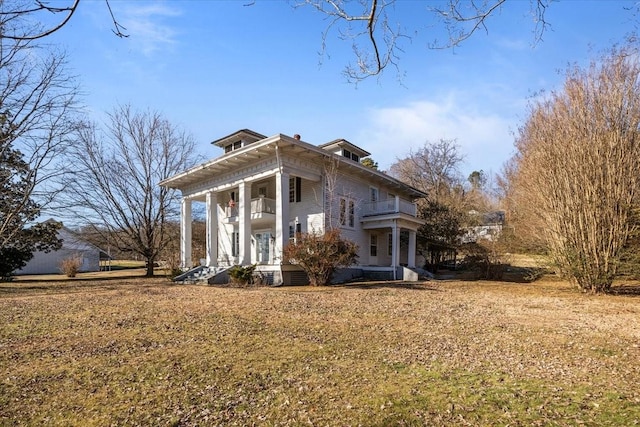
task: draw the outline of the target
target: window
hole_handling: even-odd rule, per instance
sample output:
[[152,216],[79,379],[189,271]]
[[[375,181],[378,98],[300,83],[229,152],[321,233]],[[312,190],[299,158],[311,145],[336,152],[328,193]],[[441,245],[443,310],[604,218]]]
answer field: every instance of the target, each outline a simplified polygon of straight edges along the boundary
[[377,256],[377,252],[378,242],[377,237],[379,237],[375,234],[371,234],[370,237],[370,256],[375,257]]
[[356,154],[352,153],[352,157],[351,155],[352,160],[356,161],[354,162],[358,162],[360,161],[360,157]]
[[295,243],[296,239],[296,235],[302,232],[301,223],[291,222],[289,225],[289,241],[293,243]]
[[355,224],[355,204],[353,200],[349,200],[348,204],[349,208],[349,210],[348,223],[349,227],[354,228]]
[[258,189],[258,195],[264,197],[268,196],[267,195],[267,187],[265,186],[260,186]]
[[352,228],[356,227],[355,226],[355,203],[352,199],[341,198],[340,201],[339,222],[341,226]]
[[234,231],[233,233],[232,231],[232,256],[235,257],[239,256],[239,232]]
[[351,159],[352,154],[349,150],[343,149],[343,156],[348,158]]
[[393,242],[392,233],[388,233],[388,256],[392,256],[393,254]]
[[291,177],[289,181],[289,203],[297,202],[301,202],[301,177]]
[[226,145],[224,148],[225,153],[228,153],[238,149],[242,148],[243,144],[243,142],[241,141],[237,141],[233,143]]
[[378,188],[372,187],[370,187],[370,201],[373,202],[377,202],[379,199],[379,192]]

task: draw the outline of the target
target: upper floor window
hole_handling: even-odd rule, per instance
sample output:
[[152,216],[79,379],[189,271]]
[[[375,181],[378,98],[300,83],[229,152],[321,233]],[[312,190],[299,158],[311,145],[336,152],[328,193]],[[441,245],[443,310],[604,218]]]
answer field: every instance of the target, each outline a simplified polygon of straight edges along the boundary
[[229,153],[229,152],[237,150],[243,147],[243,142],[241,141],[237,141],[233,143],[226,145],[224,148],[225,153]]
[[351,199],[345,198],[340,198],[340,202],[339,209],[340,207],[339,216],[339,221],[341,226],[351,228],[355,228],[355,201]]
[[379,189],[375,187],[370,187],[370,201],[373,202],[377,202],[379,199]]
[[291,177],[289,181],[289,202],[292,203],[301,201],[301,189],[302,185],[300,177]]
[[353,160],[357,162],[361,161],[359,155],[356,154],[351,152],[350,150],[344,149],[342,151],[342,156]]

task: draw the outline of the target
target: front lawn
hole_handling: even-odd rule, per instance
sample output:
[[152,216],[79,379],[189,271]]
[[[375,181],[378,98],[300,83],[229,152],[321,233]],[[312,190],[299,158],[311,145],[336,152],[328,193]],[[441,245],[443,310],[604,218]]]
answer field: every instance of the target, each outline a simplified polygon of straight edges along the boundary
[[546,280],[532,284],[444,281],[414,285],[388,284],[318,288],[300,287],[235,289],[201,286],[171,285],[165,278],[137,279],[0,284],[0,425],[369,425],[560,425],[626,426],[640,423],[640,301],[637,296],[584,296],[564,283]]

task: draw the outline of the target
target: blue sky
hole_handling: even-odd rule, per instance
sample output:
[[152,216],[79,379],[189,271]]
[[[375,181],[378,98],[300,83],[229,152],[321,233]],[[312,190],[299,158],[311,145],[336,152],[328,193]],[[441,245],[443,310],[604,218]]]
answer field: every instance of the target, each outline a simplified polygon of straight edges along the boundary
[[399,63],[404,74],[400,84],[393,68],[380,77],[354,84],[348,83],[340,72],[353,58],[350,43],[339,40],[336,31],[329,33],[325,55],[320,55],[323,31],[328,23],[323,16],[308,8],[293,8],[290,2],[259,0],[247,7],[248,1],[179,1],[111,0],[111,6],[118,21],[127,28],[128,38],[121,39],[112,34],[112,23],[104,1],[84,0],[71,22],[47,41],[62,44],[68,52],[72,73],[77,74],[84,94],[83,101],[94,120],[103,120],[104,112],[123,102],[140,109],[154,109],[195,136],[200,154],[209,159],[222,153],[209,142],[245,127],[264,134],[300,134],[308,143],[321,144],[340,137],[370,151],[382,170],[430,140],[456,138],[465,157],[462,173],[466,176],[473,170],[498,171],[513,151],[513,134],[526,117],[528,99],[536,93],[555,89],[563,82],[561,73],[570,62],[584,65],[601,50],[621,41],[637,25],[636,15],[624,8],[634,7],[635,2],[601,1],[563,1],[551,4],[545,16],[551,27],[534,47],[534,26],[527,1],[508,2],[501,12],[490,19],[488,33],[480,32],[454,50],[429,50],[426,45],[445,36],[426,10],[433,2],[399,0],[391,18],[413,36],[402,42],[403,53]]

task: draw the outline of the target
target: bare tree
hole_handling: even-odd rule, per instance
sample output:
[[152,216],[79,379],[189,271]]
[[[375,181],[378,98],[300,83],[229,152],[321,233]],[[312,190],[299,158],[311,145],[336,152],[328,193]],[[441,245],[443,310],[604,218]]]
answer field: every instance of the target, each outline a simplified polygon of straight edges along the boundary
[[517,206],[527,206],[520,211],[543,238],[560,269],[584,291],[603,292],[609,290],[618,268],[621,251],[632,229],[632,213],[637,201],[640,179],[637,170],[640,147],[640,68],[637,48],[616,49],[591,64],[588,69],[573,68],[568,70],[564,87],[532,105],[529,118],[520,131],[516,146],[516,167],[512,185]]
[[390,174],[416,188],[428,193],[431,201],[450,205],[462,189],[462,179],[459,168],[464,157],[459,151],[459,147],[455,139],[441,139],[436,142],[426,142],[423,147],[415,151],[411,151],[405,158],[399,159],[390,167]]
[[[11,174],[1,174],[0,185],[4,192],[11,192],[11,199],[4,197],[0,217],[0,246],[4,249],[22,244],[25,234],[25,228],[31,226],[59,193],[61,187],[54,184],[60,173],[65,151],[69,144],[68,136],[73,128],[78,112],[77,96],[78,90],[74,77],[67,72],[65,53],[45,49],[31,41],[0,38],[0,120],[2,129],[0,141],[0,156],[3,170],[12,170]],[[20,28],[20,21],[7,21],[0,15],[0,28]],[[51,229],[48,238],[55,235],[55,230]]]
[[90,229],[119,250],[137,253],[147,260],[147,275],[152,277],[154,262],[169,240],[168,224],[178,216],[174,190],[159,186],[159,182],[184,170],[195,164],[193,137],[181,131],[156,112],[134,112],[129,105],[117,107],[110,113],[106,131],[101,133],[94,124],[87,124],[78,129],[77,138],[73,152],[74,169],[66,179],[73,183],[66,191],[68,205],[76,218],[85,224],[85,229]]

